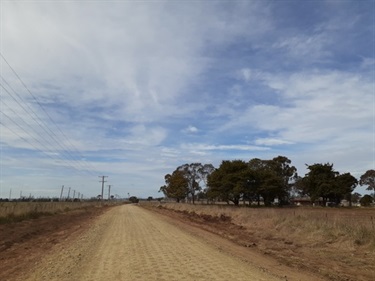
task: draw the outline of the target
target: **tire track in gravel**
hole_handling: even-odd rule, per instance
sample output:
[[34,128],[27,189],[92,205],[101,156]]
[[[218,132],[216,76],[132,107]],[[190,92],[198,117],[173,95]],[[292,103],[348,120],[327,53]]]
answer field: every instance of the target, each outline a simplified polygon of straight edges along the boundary
[[222,251],[210,243],[179,228],[155,214],[134,205],[123,205],[111,209],[100,217],[88,232],[66,247],[62,245],[56,248],[55,253],[36,263],[34,271],[27,277],[22,278],[22,280],[76,280],[91,281],[114,280],[189,280],[213,280],[217,281],[238,280],[281,280],[256,267]]

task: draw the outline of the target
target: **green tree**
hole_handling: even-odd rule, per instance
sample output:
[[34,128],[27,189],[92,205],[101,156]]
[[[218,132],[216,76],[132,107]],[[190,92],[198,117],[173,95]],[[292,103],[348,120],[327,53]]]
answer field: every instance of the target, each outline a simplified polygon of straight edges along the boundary
[[138,203],[139,201],[139,199],[135,196],[131,196],[129,199],[130,202],[133,203]]
[[200,175],[200,179],[203,181],[206,186],[207,184],[207,179],[210,174],[215,170],[215,167],[211,164],[203,164],[198,170],[198,171]]
[[260,205],[261,198],[266,206],[271,205],[275,198],[279,198],[279,203],[282,204],[288,201],[291,179],[296,178],[296,168],[291,165],[291,161],[286,157],[282,156],[278,156],[270,160],[264,160],[257,158],[252,159],[247,163],[241,160],[227,161],[223,161],[220,167],[210,175],[208,185],[209,185],[208,196],[212,198],[218,198],[227,202],[231,201],[237,206],[242,198],[251,202],[255,201]]
[[354,190],[358,183],[358,180],[353,176],[349,173],[343,173],[345,174],[338,175],[336,178],[336,184],[334,189],[335,193],[335,195],[334,199],[336,203],[338,203],[344,198],[345,198],[349,201],[350,207],[352,204],[352,194],[351,194]]
[[315,202],[317,199],[322,198],[325,207],[327,201],[334,202],[337,206],[341,201],[343,199],[347,199],[351,203],[351,195],[358,183],[357,179],[349,173],[340,174],[333,169],[333,164],[325,163],[327,164],[320,164],[306,165],[310,171],[302,178],[298,179],[295,186],[300,189],[302,194],[310,196],[312,202]]
[[351,195],[351,199],[353,203],[359,203],[360,200],[362,196],[358,193],[356,192]]
[[299,184],[299,187],[302,188],[302,193],[310,196],[312,202],[314,202],[321,197],[323,200],[323,204],[326,205],[326,203],[329,199],[335,193],[334,189],[336,186],[336,178],[339,173],[333,170],[333,164],[325,163],[327,164],[319,164],[307,165],[307,168],[310,170],[305,176]]
[[363,196],[360,200],[360,204],[363,206],[370,206],[372,204],[373,200],[372,196],[371,196],[367,194]]
[[283,188],[283,182],[281,178],[276,175],[273,171],[269,170],[268,170],[262,173],[262,180],[261,187],[259,191],[260,194],[263,199],[265,207],[266,206],[271,206],[272,202],[274,202],[275,198],[283,198],[287,195],[286,194]]
[[267,166],[267,161],[256,158],[252,158],[248,163],[248,167],[246,185],[245,197],[250,201],[256,201],[259,207],[261,199],[261,195],[267,197],[265,190],[265,179],[269,176],[269,172]]
[[189,192],[188,184],[189,186],[189,184],[184,172],[182,171],[176,170],[171,174],[173,175],[169,174],[165,175],[165,179],[166,185],[162,186],[159,191],[163,192],[166,197],[176,199],[177,202],[180,202],[180,200],[185,198]]
[[291,189],[292,185],[296,180],[298,176],[296,167],[291,165],[291,160],[284,156],[278,156],[267,162],[270,168],[275,174],[278,179],[282,183],[277,183],[281,189],[276,192],[280,205],[285,204],[289,202]]
[[245,185],[247,180],[246,173],[248,167],[247,163],[241,160],[236,160],[230,161],[226,160],[221,163],[220,167],[211,173],[208,177],[207,186],[208,184],[207,196],[210,198],[217,198],[224,201],[228,202],[233,202],[236,206],[239,205],[239,201],[245,190]]
[[285,204],[289,201],[289,196],[291,188],[291,182],[297,178],[297,169],[291,165],[291,160],[284,156],[279,156],[269,160],[264,160],[257,158],[251,159],[248,164],[249,169],[248,172],[248,179],[247,191],[244,195],[251,200],[256,200],[260,205],[260,198],[263,198],[264,204],[267,206],[271,205],[273,201],[277,198],[280,205]]
[[207,182],[207,178],[214,170],[215,169],[212,164],[206,164],[204,165],[200,163],[193,163],[189,164],[185,164],[180,166],[175,170],[183,172],[186,179],[187,179],[188,185],[188,193],[191,195],[193,204],[195,203],[196,192],[198,192],[202,190],[200,183],[203,182],[205,186]]
[[360,185],[368,185],[367,190],[374,190],[375,192],[375,170],[371,169],[372,170],[367,170],[360,178]]

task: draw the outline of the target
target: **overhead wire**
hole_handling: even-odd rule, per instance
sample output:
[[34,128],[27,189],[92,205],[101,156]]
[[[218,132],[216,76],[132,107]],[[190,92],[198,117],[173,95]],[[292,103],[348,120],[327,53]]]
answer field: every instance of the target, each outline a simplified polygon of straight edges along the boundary
[[[50,133],[46,132],[50,137],[54,139],[55,142],[60,143],[52,136],[58,137],[53,130],[47,126],[34,110],[28,104],[9,84],[2,76],[2,79],[7,85],[14,93],[29,109],[34,115],[34,116],[29,115],[37,122],[40,127],[44,127],[43,128],[44,131],[48,130]],[[74,149],[80,158],[82,159],[83,157],[74,146],[70,141],[69,139],[57,125],[55,121],[52,119],[50,115],[48,115],[49,119],[53,122],[56,127],[65,138],[67,141]],[[46,112],[45,110],[40,103],[27,87],[23,81],[21,80],[22,85],[23,85],[40,107],[42,107],[43,111]],[[66,147],[62,148],[61,145],[59,146],[65,151],[72,157],[73,161],[80,161],[75,159],[73,155],[71,154],[69,149],[64,145],[62,145]],[[83,167],[89,171],[94,167],[90,167],[86,162],[82,161],[80,163],[80,165],[85,166],[87,166]],[[15,74],[18,79],[21,79],[17,73],[15,73],[14,69],[8,64],[9,66]],[[23,108],[24,109],[26,113],[30,114],[27,110]],[[0,55],[4,58],[1,54],[0,52]],[[7,94],[11,95],[9,92]],[[40,122],[36,120],[38,120],[39,118]],[[13,95],[12,98],[14,99]]]
[[[3,100],[3,104],[7,106],[9,109],[11,111],[29,128],[35,133],[52,148],[47,148],[45,145],[45,148],[50,150],[52,150],[50,151],[57,150],[53,143],[47,139],[34,128],[19,114],[9,105]],[[61,146],[59,142],[55,141],[57,140],[51,136],[42,124],[29,113],[22,104],[18,102],[4,86],[0,83],[0,86],[4,89],[6,93],[13,98],[16,102],[39,126],[48,135],[52,141],[56,143],[62,150],[63,151],[65,151],[65,148]],[[77,166],[81,166],[81,169],[84,168],[79,162],[75,160],[71,154],[67,155],[63,153],[59,153],[57,154],[69,161],[73,160],[77,165]],[[8,118],[12,120],[13,121],[11,117],[10,118],[8,114]],[[21,127],[18,123],[19,127]]]
[[[8,90],[0,82],[0,85],[11,98],[23,109],[25,113],[31,117],[46,134],[50,139],[60,147],[62,154],[61,152],[62,157],[63,157],[69,161],[73,161],[84,170],[88,169],[82,165],[78,160],[74,159],[74,157],[65,146],[64,148],[57,139],[53,136],[58,136],[54,132],[50,130],[47,125],[42,122],[42,121],[35,112],[20,96],[9,84],[2,76],[2,79],[7,85],[28,108],[34,115],[34,117]],[[24,120],[24,118],[14,111],[3,99],[3,103],[8,106],[8,108],[18,116],[30,129],[36,133],[38,133],[31,125]],[[52,143],[41,135],[39,136],[48,143],[51,147],[55,147]],[[53,132],[51,133],[48,132]]]
[[[47,126],[35,111],[29,105],[10,85],[2,76],[2,81],[10,88],[20,101],[19,101],[5,88],[3,84],[0,84],[5,91],[38,125],[49,137],[55,143],[61,148],[64,153],[64,158],[68,161],[72,161],[76,163],[84,171],[92,175],[96,175],[90,170],[94,170],[87,162],[75,159],[69,149],[57,139],[58,137],[49,126]],[[0,51],[0,55],[3,60],[8,66],[29,94],[39,106],[50,121],[57,129],[60,133],[75,151],[81,159],[85,158],[78,152],[78,149],[74,146],[66,135],[59,127],[35,96],[32,93],[17,73],[5,58]],[[22,104],[22,103],[26,105],[29,110],[26,109]],[[14,121],[7,114],[6,116],[12,121]],[[23,118],[21,118],[24,122],[30,126]],[[67,159],[66,155],[69,155],[70,160]],[[73,167],[78,170],[75,166],[69,165]],[[30,113],[32,111],[33,115]],[[24,140],[26,138],[21,138]],[[47,140],[44,138],[45,142]],[[50,145],[52,143],[48,142]]]
[[[57,159],[52,156],[54,152],[55,151],[51,150],[44,145],[39,139],[34,137],[30,134],[16,121],[7,114],[0,110],[0,113],[9,120],[28,136],[40,145],[43,149],[39,148],[25,138],[21,136],[12,129],[8,126],[2,120],[0,123],[14,134],[16,135],[26,142],[38,151],[39,151],[46,155],[55,161]],[[59,157],[62,162],[65,163],[65,166],[77,171],[80,172],[77,168],[72,165],[66,160]]]
[[[2,121],[0,121],[0,124],[6,128],[10,131],[15,135],[27,143],[31,146],[36,150],[41,152],[47,156],[48,157],[55,161],[57,160],[52,156],[49,154],[45,152],[47,151],[42,150],[36,146],[27,139],[22,136],[19,134],[9,126],[8,126]],[[69,165],[67,166],[76,170],[73,166]],[[7,115],[2,112],[1,113],[5,115],[8,119],[9,117]]]

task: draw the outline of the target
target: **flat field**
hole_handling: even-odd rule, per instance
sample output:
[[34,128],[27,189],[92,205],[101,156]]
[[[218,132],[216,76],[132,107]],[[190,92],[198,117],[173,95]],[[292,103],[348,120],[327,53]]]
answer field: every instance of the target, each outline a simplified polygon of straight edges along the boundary
[[42,213],[46,214],[49,213],[51,214],[64,211],[82,208],[89,207],[101,206],[102,202],[98,201],[66,202],[22,202],[12,201],[10,202],[0,202],[0,217],[15,216],[21,216],[29,214],[33,214]]
[[173,212],[188,221],[201,227],[225,237],[242,246],[251,248],[276,259],[282,263],[291,267],[317,273],[324,278],[334,280],[375,280],[375,208],[323,208],[319,207],[303,208],[249,208],[220,205],[199,205],[167,203],[154,208],[166,214]]

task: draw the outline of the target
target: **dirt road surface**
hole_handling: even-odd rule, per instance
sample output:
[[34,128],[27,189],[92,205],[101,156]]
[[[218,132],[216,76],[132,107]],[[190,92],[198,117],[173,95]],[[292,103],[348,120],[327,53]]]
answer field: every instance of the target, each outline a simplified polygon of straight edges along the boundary
[[[71,242],[56,245],[52,252],[36,262],[27,276],[19,276],[16,280],[81,280],[85,281],[120,280],[211,280],[218,281],[223,280],[317,280],[299,273],[287,271],[281,277],[282,267],[274,272],[268,268],[260,266],[250,258],[235,254],[236,246],[213,235],[197,229],[189,231],[174,221],[135,205],[122,205],[111,209],[100,216],[91,226],[89,230],[83,233]],[[271,262],[267,267],[273,267]],[[8,280],[15,280],[10,276]],[[275,269],[278,264],[274,264]]]

